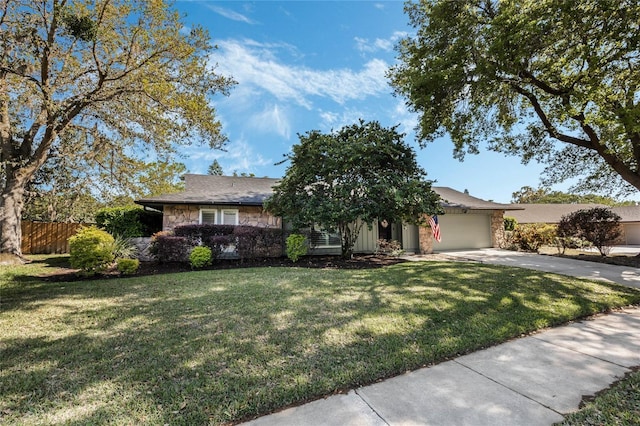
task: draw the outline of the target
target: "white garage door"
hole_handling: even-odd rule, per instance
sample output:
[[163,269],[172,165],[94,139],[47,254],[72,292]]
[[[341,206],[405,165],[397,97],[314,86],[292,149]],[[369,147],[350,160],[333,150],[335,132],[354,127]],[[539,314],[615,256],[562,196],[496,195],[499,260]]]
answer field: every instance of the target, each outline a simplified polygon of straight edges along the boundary
[[447,214],[438,216],[441,232],[441,242],[439,243],[434,241],[434,251],[491,247],[490,215],[480,214]]
[[626,240],[626,244],[633,245],[640,245],[640,224],[623,224]]

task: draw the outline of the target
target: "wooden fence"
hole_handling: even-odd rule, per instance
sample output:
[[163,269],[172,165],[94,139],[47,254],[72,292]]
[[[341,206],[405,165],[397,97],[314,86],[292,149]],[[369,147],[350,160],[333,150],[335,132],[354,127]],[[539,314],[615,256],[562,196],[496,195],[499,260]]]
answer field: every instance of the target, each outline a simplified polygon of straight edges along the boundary
[[23,254],[60,254],[69,252],[68,238],[74,235],[83,224],[75,223],[51,223],[22,221],[22,250]]

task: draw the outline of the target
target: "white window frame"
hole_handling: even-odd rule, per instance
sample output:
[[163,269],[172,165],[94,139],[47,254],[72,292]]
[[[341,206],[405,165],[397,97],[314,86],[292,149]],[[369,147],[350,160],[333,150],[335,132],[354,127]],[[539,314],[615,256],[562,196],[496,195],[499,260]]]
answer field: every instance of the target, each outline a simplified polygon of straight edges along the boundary
[[235,217],[235,223],[231,224],[231,225],[235,226],[239,225],[239,209],[224,208],[220,209],[216,208],[199,208],[199,224],[203,224],[203,213],[214,213],[214,224],[221,225],[225,214],[233,213]]
[[219,220],[219,224],[223,224],[225,214],[228,213],[233,213],[235,217],[235,223],[232,225],[239,225],[239,210],[237,209],[220,209]]
[[218,217],[218,209],[202,208],[199,211],[199,224],[203,224],[203,213],[213,213],[214,215],[214,220],[213,224],[217,224],[219,220]]

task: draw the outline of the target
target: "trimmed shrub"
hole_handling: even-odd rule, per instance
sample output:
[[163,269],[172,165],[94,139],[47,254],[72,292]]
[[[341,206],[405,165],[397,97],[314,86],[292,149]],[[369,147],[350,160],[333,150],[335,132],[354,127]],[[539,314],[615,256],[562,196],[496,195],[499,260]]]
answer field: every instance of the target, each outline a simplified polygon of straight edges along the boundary
[[233,234],[236,239],[236,251],[241,260],[248,259],[252,259],[256,257],[256,252],[260,232],[259,228],[250,226],[244,226],[236,226]]
[[211,250],[212,254],[212,259],[219,259],[225,248],[232,244],[234,240],[233,236],[225,235],[215,235],[210,237],[207,241],[203,241],[203,244]]
[[140,262],[138,259],[122,258],[116,259],[116,267],[120,274],[124,275],[128,275],[135,274],[139,268]]
[[212,263],[212,251],[209,247],[203,246],[194,247],[190,254],[189,258],[190,264],[192,268],[202,268],[206,266],[210,266]]
[[294,263],[298,261],[301,257],[307,254],[308,248],[306,241],[306,237],[301,234],[292,234],[287,237],[286,242],[286,254],[289,259]]
[[113,250],[114,244],[114,239],[110,234],[105,231],[92,226],[82,228],[73,236],[69,238],[70,256],[70,263],[73,268],[81,269],[84,274],[89,275],[93,275],[97,272],[104,271],[114,260]]
[[260,230],[260,234],[257,241],[256,254],[261,257],[279,257],[283,255],[283,232],[281,229],[273,228],[256,228]]
[[192,246],[187,238],[173,235],[172,233],[165,231],[154,234],[150,247],[150,252],[159,262],[187,262],[189,258],[189,254]]
[[248,259],[254,259],[260,257],[274,257],[282,255],[282,241],[283,235],[282,230],[274,228],[268,228],[248,226],[236,226],[233,234],[236,244],[236,251],[241,260]]
[[554,244],[556,235],[556,227],[552,225],[542,224],[526,224],[522,225],[518,225],[513,232],[511,237],[512,241],[520,250],[532,252],[537,252],[541,246]]
[[184,237],[188,239],[194,246],[207,243],[213,236],[228,236],[233,235],[236,226],[230,225],[197,224],[196,224],[192,225],[182,225],[175,228],[174,231],[175,236]]

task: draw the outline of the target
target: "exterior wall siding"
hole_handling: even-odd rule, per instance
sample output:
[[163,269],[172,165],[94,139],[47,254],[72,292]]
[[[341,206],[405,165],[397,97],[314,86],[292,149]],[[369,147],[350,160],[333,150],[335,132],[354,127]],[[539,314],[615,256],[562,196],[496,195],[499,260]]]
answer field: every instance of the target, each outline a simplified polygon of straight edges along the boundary
[[191,205],[165,205],[163,217],[163,230],[170,230],[178,226],[185,225],[198,224],[200,219],[200,208],[215,209],[238,209],[238,221],[240,225],[245,225],[261,227],[278,228],[282,227],[282,221],[280,217],[273,216],[266,212],[259,206],[225,206],[209,205],[205,206]]

